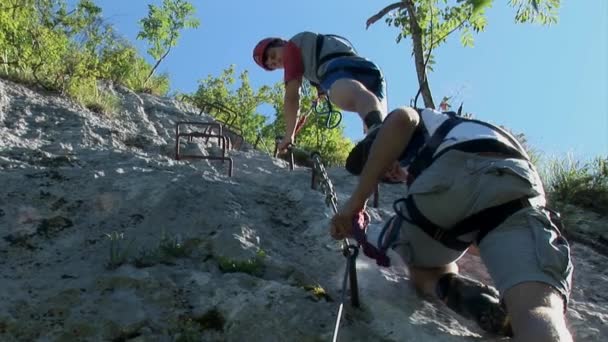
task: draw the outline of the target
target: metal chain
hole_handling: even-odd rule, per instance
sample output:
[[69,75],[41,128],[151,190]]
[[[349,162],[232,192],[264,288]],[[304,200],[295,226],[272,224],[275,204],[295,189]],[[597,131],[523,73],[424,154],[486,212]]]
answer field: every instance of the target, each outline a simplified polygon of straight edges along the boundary
[[[349,243],[348,239],[345,238],[343,242],[343,253],[346,258],[346,267],[343,279],[342,286],[341,300],[334,329],[332,342],[337,342],[339,327],[343,311],[344,304],[346,300],[347,281],[350,277],[351,293],[351,301],[354,306],[358,307],[359,305],[357,280],[355,263],[358,252],[358,247]],[[337,213],[337,195],[333,185],[322,162],[320,154],[314,153],[310,156],[313,161],[313,170],[320,178],[319,183],[321,192],[325,194],[325,201],[326,205],[332,208],[334,213]]]
[[335,214],[337,211],[337,195],[334,187],[329,177],[318,153],[313,153],[311,157],[313,161],[314,172],[320,177],[319,185],[322,193],[326,195],[325,200],[326,205],[332,208]]

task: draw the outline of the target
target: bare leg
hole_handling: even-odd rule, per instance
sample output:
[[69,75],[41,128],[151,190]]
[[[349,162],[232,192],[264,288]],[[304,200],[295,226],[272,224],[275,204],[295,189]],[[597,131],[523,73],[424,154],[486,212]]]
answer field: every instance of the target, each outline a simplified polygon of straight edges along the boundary
[[550,286],[546,284],[538,282],[526,282],[517,285],[506,291],[504,295],[504,299],[511,318],[515,341],[534,341],[542,342],[546,341],[565,342],[572,342],[572,337],[567,328],[564,315],[564,302],[560,294]]
[[367,114],[373,111],[378,111],[381,113],[383,118],[386,114],[382,104],[375,95],[371,92],[361,83],[352,79],[343,78],[338,80],[333,83],[329,91],[329,97],[331,101],[344,110],[358,113],[363,121]]
[[512,334],[507,314],[500,304],[499,295],[495,289],[473,279],[458,275],[458,266],[453,262],[447,265],[436,268],[422,268],[410,267],[410,274],[415,286],[423,295],[437,298],[443,302],[451,309],[466,318],[476,321],[481,328],[492,333],[509,336]]
[[456,263],[451,263],[442,267],[432,268],[427,268],[409,267],[410,276],[417,290],[425,295],[437,298],[436,286],[439,279],[444,275],[448,273],[458,273],[458,267]]

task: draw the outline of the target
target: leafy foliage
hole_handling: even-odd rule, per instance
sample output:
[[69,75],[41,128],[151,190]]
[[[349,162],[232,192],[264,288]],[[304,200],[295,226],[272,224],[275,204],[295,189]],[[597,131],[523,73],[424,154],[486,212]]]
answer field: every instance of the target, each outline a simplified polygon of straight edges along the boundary
[[220,76],[216,77],[210,75],[206,78],[199,81],[199,87],[195,93],[186,96],[186,98],[204,112],[214,116],[220,121],[224,123],[231,129],[242,135],[246,141],[253,143],[258,138],[258,133],[264,127],[266,118],[260,113],[257,110],[260,105],[268,101],[270,88],[265,85],[256,91],[251,87],[247,71],[243,71],[238,77],[239,81],[239,87],[234,89],[236,83],[234,66],[230,66],[222,72]]
[[148,16],[140,21],[142,28],[137,37],[139,39],[146,39],[151,46],[147,52],[157,61],[150,71],[144,83],[145,86],[159,65],[169,53],[172,47],[176,46],[179,36],[180,30],[184,28],[195,28],[199,26],[199,20],[193,17],[195,10],[192,4],[182,0],[164,0],[161,8],[150,3]]
[[[432,70],[434,58],[432,51],[446,41],[449,36],[457,30],[460,34],[460,41],[463,46],[471,48],[474,44],[473,34],[483,31],[488,24],[485,14],[486,9],[492,6],[494,0],[402,0],[386,7],[386,8],[371,18],[368,25],[379,19],[387,13],[392,12],[384,21],[389,25],[400,29],[396,38],[397,44],[404,38],[411,37],[413,41],[413,50],[417,68],[418,78],[426,105],[431,107],[432,99],[428,85],[423,87],[422,83],[426,83],[426,73]],[[530,23],[551,24],[557,22],[557,11],[560,5],[560,0],[509,0],[508,5],[516,9],[515,21],[519,23]],[[416,47],[421,45],[424,53],[416,53]]]
[[608,211],[608,157],[599,157],[591,162],[586,163],[582,163],[571,158],[559,159],[555,159],[548,164],[548,187],[550,199],[579,206],[585,208],[591,209],[599,213],[604,214]]
[[[458,0],[454,1],[442,0],[409,0],[414,4],[416,13],[413,14],[422,30],[423,43],[426,51],[436,47],[445,42],[449,35],[457,30],[461,32],[461,43],[465,46],[473,46],[473,38],[472,33],[482,32],[487,27],[486,9],[492,6],[494,0]],[[509,0],[509,5],[516,8],[515,20],[521,23],[533,22],[531,23],[551,24],[557,22],[557,11],[560,5],[560,0]],[[385,19],[386,23],[401,30],[396,39],[398,43],[404,38],[411,36],[412,30],[408,17],[408,10],[403,6]]]
[[81,0],[69,8],[66,0],[5,0],[0,7],[0,76],[61,93],[72,97],[88,107],[100,112],[108,113],[116,109],[117,100],[107,93],[99,92],[98,80],[108,80],[128,87],[137,91],[145,90],[153,94],[164,95],[169,91],[168,75],[148,77],[153,71],[153,67],[149,65],[133,46],[117,35],[111,25],[105,24],[102,19],[101,10],[92,0]]
[[509,0],[509,6],[516,8],[515,20],[519,23],[528,23],[526,22],[539,23],[545,25],[553,24],[557,22],[558,14],[558,10],[560,6],[560,0]]
[[[300,148],[309,151],[316,151],[320,153],[323,158],[324,163],[328,166],[333,165],[344,165],[345,160],[353,146],[352,142],[344,137],[344,126],[341,124],[337,127],[333,129],[328,129],[325,124],[326,116],[321,116],[314,112],[313,103],[316,97],[316,92],[306,80],[303,85],[300,100],[300,116],[307,115],[308,118],[305,124],[296,137],[295,143]],[[283,112],[284,98],[283,96],[284,92],[283,84],[281,83],[274,86],[271,98],[271,102],[275,110],[276,118],[271,126],[275,136],[281,136],[285,130],[285,124]]]

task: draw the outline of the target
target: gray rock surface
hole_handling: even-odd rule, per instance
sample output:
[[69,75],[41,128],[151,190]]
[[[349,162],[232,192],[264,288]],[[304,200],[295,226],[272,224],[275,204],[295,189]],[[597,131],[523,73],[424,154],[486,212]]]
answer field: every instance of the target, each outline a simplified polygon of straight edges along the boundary
[[[39,92],[0,79],[0,341],[331,341],[338,308],[345,260],[338,245],[326,232],[331,212],[320,193],[310,189],[310,170],[301,167],[290,172],[285,162],[254,150],[229,152],[234,161],[234,178],[226,177],[226,166],[218,161],[174,161],[175,122],[185,120],[213,121],[210,116],[199,116],[196,110],[172,99],[140,94],[118,87],[108,88],[121,99],[121,110],[109,116],[96,114],[60,96]],[[439,304],[420,299],[413,290],[402,263],[383,270],[362,255],[357,262],[362,310],[346,307],[340,330],[341,341],[442,341],[497,340]],[[578,243],[573,248],[576,282],[567,318],[578,341],[603,341],[608,334],[607,258]],[[373,229],[392,214],[391,204],[400,194],[400,186],[381,186],[380,209],[371,209]],[[340,199],[347,198],[356,181],[341,169],[329,169]],[[490,281],[477,256],[465,256],[459,264],[466,273]],[[206,154],[218,147],[202,140],[181,146]]]

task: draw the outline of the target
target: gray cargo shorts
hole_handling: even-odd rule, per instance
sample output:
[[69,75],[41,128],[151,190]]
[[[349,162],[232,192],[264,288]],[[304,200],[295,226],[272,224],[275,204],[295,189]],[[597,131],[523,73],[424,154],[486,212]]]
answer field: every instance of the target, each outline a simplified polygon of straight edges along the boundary
[[[481,210],[523,197],[530,197],[531,207],[518,211],[486,235],[479,244],[480,256],[500,293],[522,282],[534,281],[549,284],[562,294],[566,301],[570,293],[573,267],[571,262],[569,245],[549,218],[548,213],[542,208],[545,204],[545,196],[541,181],[533,165],[526,160],[485,156],[453,150],[446,153],[431,164],[411,185],[407,194],[412,196],[419,210],[432,222],[442,227],[450,227],[467,217]],[[466,251],[460,252],[446,247],[431,237],[414,224],[402,221],[399,240],[392,247],[408,265],[419,267],[438,267],[457,261]],[[474,242],[478,232],[473,232],[461,237],[463,241]],[[407,217],[407,210],[401,205],[401,212]]]

